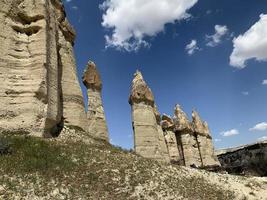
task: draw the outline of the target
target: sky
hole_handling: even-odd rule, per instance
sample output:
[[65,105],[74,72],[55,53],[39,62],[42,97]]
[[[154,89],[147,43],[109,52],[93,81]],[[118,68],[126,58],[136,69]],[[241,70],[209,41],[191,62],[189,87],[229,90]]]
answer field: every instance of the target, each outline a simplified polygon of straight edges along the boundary
[[137,69],[141,71],[145,80],[154,93],[156,103],[160,112],[173,116],[174,106],[179,103],[190,119],[192,110],[196,109],[204,120],[208,122],[216,149],[231,147],[256,142],[263,139],[267,139],[267,45],[267,0],[148,0],[64,0],[65,7],[68,19],[76,30],[77,36],[74,48],[75,52],[79,79],[86,100],[86,90],[81,81],[82,73],[89,59],[94,61],[98,67],[103,83],[103,101],[110,137],[111,143],[128,149],[133,148],[133,133],[131,123],[131,108],[128,101],[133,74]]

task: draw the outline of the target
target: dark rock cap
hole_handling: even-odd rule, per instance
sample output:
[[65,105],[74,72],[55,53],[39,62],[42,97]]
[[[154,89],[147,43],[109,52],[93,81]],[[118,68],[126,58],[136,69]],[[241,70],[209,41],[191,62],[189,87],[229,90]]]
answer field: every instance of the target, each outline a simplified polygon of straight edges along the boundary
[[154,107],[154,98],[153,94],[151,90],[148,86],[144,80],[142,75],[140,71],[137,71],[134,75],[134,80],[133,78],[131,92],[129,99],[129,103],[132,105],[135,103],[139,103],[143,102]]
[[88,88],[87,89],[91,88],[94,89],[101,91],[102,87],[102,83],[100,75],[98,71],[97,70],[95,63],[91,61],[89,61],[85,70],[84,71],[83,77],[82,77],[84,85]]

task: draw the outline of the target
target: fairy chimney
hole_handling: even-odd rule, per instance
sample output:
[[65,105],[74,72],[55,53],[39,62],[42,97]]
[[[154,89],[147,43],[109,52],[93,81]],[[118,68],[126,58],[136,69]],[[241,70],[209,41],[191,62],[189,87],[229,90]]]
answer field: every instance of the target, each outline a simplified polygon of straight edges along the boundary
[[87,116],[89,125],[88,126],[88,130],[90,134],[98,138],[108,141],[109,139],[108,129],[107,127],[104,110],[102,100],[102,93],[101,95],[102,87],[102,82],[98,71],[96,66],[94,62],[90,61],[89,61],[83,75],[83,82],[87,89],[88,99],[88,109]]

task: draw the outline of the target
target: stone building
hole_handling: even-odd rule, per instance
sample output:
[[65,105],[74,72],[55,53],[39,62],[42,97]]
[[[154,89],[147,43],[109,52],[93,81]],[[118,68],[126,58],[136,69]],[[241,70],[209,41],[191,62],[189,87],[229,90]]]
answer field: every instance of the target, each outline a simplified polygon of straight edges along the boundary
[[91,61],[89,61],[83,75],[83,82],[87,89],[88,99],[88,110],[87,114],[88,122],[88,129],[87,129],[90,134],[98,138],[105,140],[109,140],[108,130],[106,122],[104,110],[102,100],[102,93],[101,95],[102,87],[102,83],[99,72],[97,70],[96,64]]
[[158,122],[159,122],[157,111],[155,107],[154,97],[152,92],[144,80],[142,75],[138,70],[134,76],[132,83],[131,93],[129,98],[129,102],[131,106],[132,110],[132,122],[134,134],[134,148],[136,153],[143,156],[143,157],[155,159],[159,161],[165,161],[170,159],[164,157],[164,152],[167,149],[166,144],[163,143],[163,135],[159,136],[159,134],[163,134],[163,132],[159,130]]
[[0,88],[0,122],[1,132],[6,132],[30,134],[37,136],[52,137],[59,134],[64,124],[76,126],[86,130],[87,122],[84,106],[84,102],[77,76],[73,47],[75,36],[75,32],[66,18],[64,8],[61,0],[13,0],[11,1],[1,1],[0,12],[0,53],[0,79],[1,83]]

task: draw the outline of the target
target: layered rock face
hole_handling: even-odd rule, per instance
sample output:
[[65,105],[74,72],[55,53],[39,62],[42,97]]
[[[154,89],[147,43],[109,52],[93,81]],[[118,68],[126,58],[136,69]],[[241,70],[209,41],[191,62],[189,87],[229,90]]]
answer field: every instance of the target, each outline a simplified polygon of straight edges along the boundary
[[156,117],[154,98],[153,94],[151,90],[147,85],[143,78],[142,74],[138,71],[134,74],[134,78],[132,82],[132,86],[131,93],[129,98],[129,102],[131,106],[132,110],[132,122],[134,133],[134,148],[136,153],[142,156],[147,158],[151,158],[155,159],[159,161],[164,161],[165,159],[161,151],[166,147],[161,148],[162,144],[164,146],[163,142],[160,143],[157,120]]
[[106,122],[104,110],[103,106],[101,93],[102,89],[102,82],[99,74],[97,70],[96,66],[93,62],[89,61],[87,66],[84,72],[83,78],[83,82],[87,89],[88,97],[88,108],[87,117],[89,121],[89,124],[87,128],[90,134],[98,138],[108,141],[109,139],[108,130]]
[[23,133],[27,133],[38,136],[43,136],[47,137],[56,136],[60,133],[64,123],[85,128],[86,121],[81,90],[78,82],[75,63],[72,46],[74,42],[75,34],[68,22],[66,18],[62,2],[59,0],[13,0],[13,1],[0,1],[0,29],[1,27],[0,40],[1,44],[0,49],[0,79],[1,83],[0,90],[0,103],[1,107],[0,112],[0,126],[2,132]]
[[192,125],[187,116],[183,111],[180,106],[181,105],[177,105],[175,106],[174,115],[174,120],[175,124],[174,131],[176,135],[178,142],[179,149],[181,153],[183,156],[183,164],[186,166],[202,166],[202,161],[198,146],[198,142],[197,137],[194,133]]
[[180,164],[183,159],[183,157],[180,153],[179,151],[177,139],[175,134],[173,130],[174,126],[174,124],[173,120],[170,116],[164,115],[163,114],[161,123],[163,131],[164,131],[165,139],[167,146],[170,159],[170,162],[173,163]]
[[175,106],[173,118],[164,114],[162,118],[155,105],[153,93],[144,80],[141,73],[137,71],[133,80],[130,98],[129,97],[129,102],[132,107],[132,122],[134,133],[135,152],[145,157],[186,166],[203,167],[216,167],[221,166],[217,158],[214,154],[214,150],[207,122],[202,121],[199,115],[196,111],[193,111],[192,116],[193,119],[191,123],[188,118],[179,105]]
[[207,122],[203,122],[200,117],[198,113],[195,111],[193,111],[192,116],[192,122],[194,130],[195,133],[197,137],[198,145],[199,150],[202,163],[202,166],[220,166],[220,164],[217,157],[214,152],[214,146],[213,148],[212,138],[210,134],[209,128]]
[[220,162],[222,166],[228,173],[242,175],[265,176],[267,176],[267,140],[263,141],[261,141],[256,143],[238,147],[234,148],[224,149],[217,151],[216,153]]

